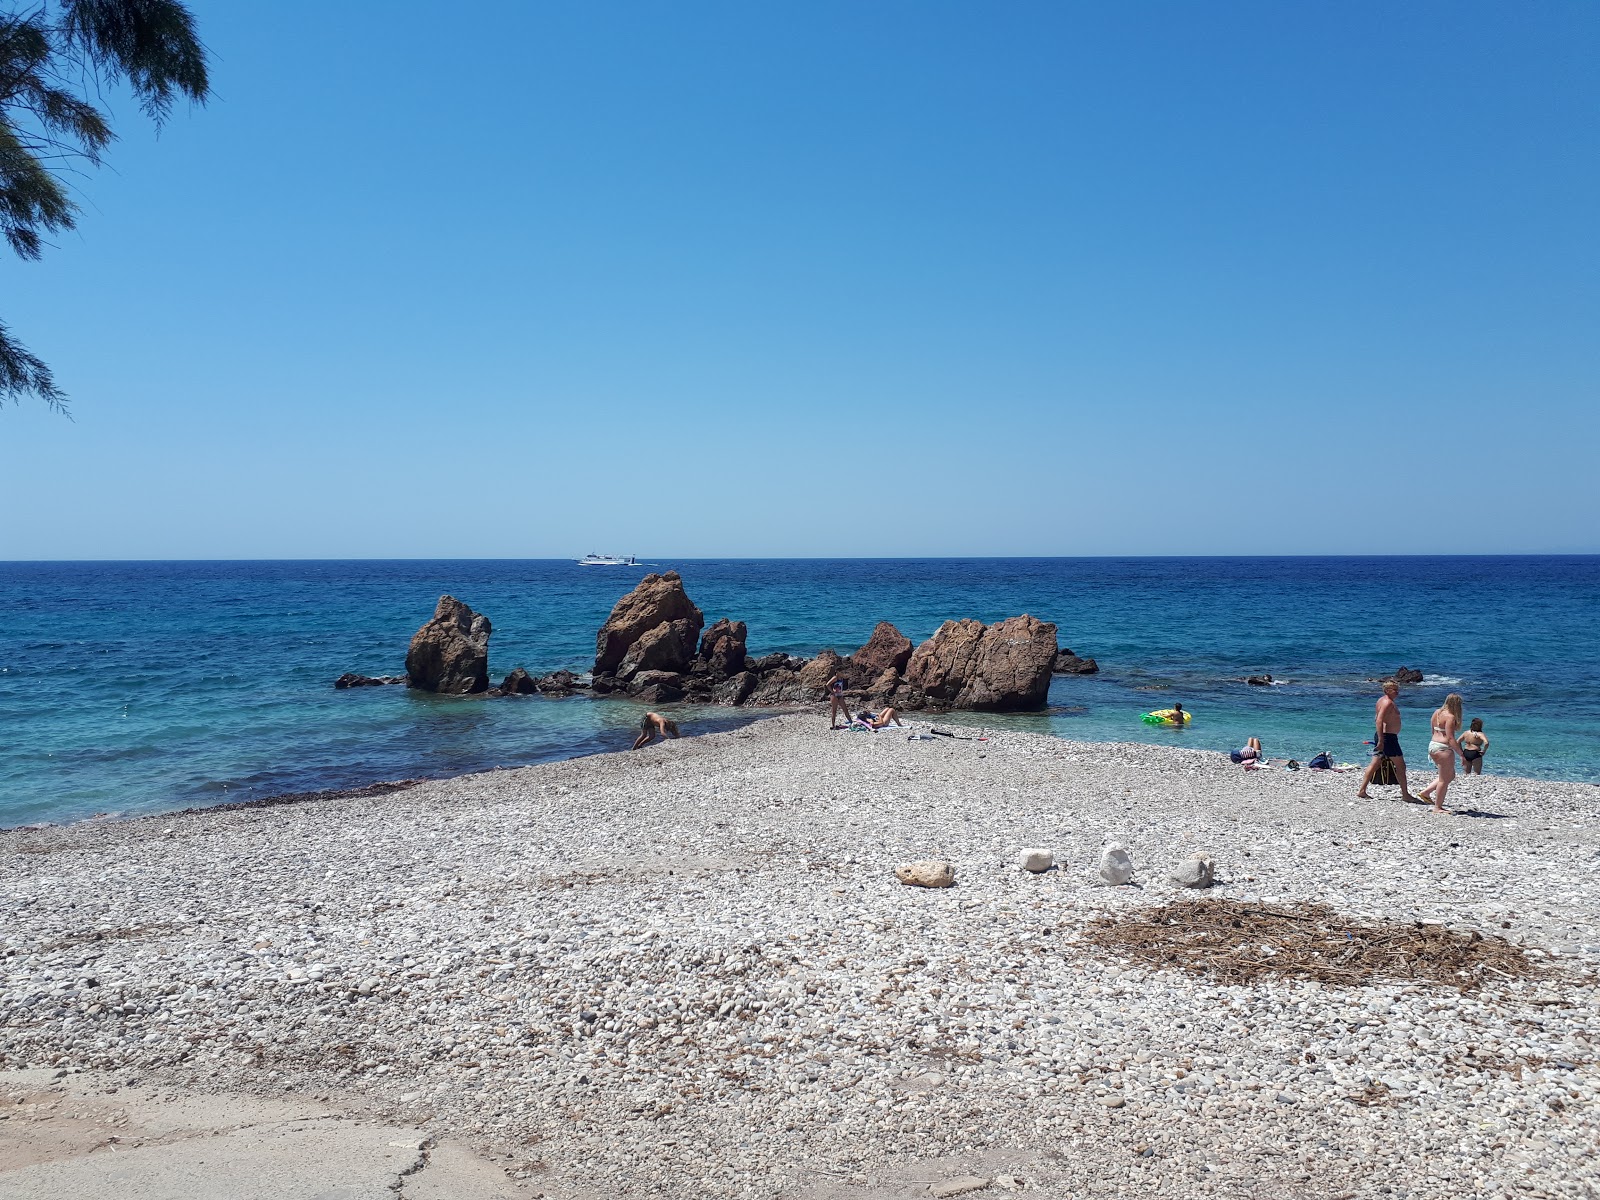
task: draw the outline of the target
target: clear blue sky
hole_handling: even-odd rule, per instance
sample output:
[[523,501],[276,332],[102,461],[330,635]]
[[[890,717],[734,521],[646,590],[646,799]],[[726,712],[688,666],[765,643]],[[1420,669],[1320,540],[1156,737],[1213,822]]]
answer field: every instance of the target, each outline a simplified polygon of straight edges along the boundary
[[82,225],[40,264],[0,263],[0,316],[55,368],[76,420],[30,405],[0,410],[0,558],[566,556],[598,551],[664,556],[1600,551],[1600,5],[1592,3],[1066,3],[544,4],[195,0],[214,63],[215,102],[154,131],[122,100],[111,168],[81,182]]

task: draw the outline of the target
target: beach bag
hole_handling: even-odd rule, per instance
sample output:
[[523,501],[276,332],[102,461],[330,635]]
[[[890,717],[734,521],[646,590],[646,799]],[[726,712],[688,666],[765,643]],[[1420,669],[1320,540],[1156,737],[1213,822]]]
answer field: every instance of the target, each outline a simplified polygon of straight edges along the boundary
[[1325,750],[1314,756],[1307,764],[1308,768],[1315,769],[1331,769],[1333,765],[1330,755]]
[[1236,749],[1229,752],[1230,761],[1237,765],[1243,761],[1242,752]]
[[1392,758],[1383,756],[1378,759],[1377,765],[1370,783],[1381,786],[1397,786],[1399,781]]

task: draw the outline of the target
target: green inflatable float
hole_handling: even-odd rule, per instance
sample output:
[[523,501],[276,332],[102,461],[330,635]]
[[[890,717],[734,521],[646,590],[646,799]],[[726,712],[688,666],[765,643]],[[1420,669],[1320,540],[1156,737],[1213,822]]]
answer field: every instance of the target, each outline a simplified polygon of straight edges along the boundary
[[1143,715],[1141,719],[1144,723],[1152,725],[1186,725],[1190,721],[1192,716],[1191,712],[1172,709],[1151,711]]

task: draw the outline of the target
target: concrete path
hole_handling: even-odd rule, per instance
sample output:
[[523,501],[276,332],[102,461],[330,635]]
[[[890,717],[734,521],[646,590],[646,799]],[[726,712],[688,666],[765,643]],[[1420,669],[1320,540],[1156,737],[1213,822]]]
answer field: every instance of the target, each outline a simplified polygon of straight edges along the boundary
[[90,1075],[58,1076],[52,1071],[0,1071],[0,1200],[61,1200],[65,1197],[115,1196],[120,1200],[414,1200],[529,1200],[543,1191],[535,1183],[509,1181],[499,1167],[464,1146],[436,1142],[425,1130],[388,1124],[307,1100],[182,1094],[145,1087],[120,1087]]

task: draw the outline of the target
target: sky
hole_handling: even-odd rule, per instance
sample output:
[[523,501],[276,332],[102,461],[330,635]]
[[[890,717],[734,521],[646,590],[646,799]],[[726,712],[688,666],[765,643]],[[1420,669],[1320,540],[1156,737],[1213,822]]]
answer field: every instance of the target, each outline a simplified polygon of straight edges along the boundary
[[38,263],[0,260],[0,320],[52,365],[73,406],[70,422],[31,401],[0,410],[0,559],[661,556],[692,557],[1600,552],[1600,6],[1592,3],[905,3],[477,3],[467,11],[407,0],[192,0],[212,61],[214,100],[154,131],[125,97],[109,97],[120,136],[105,169],[76,181],[81,223]]

